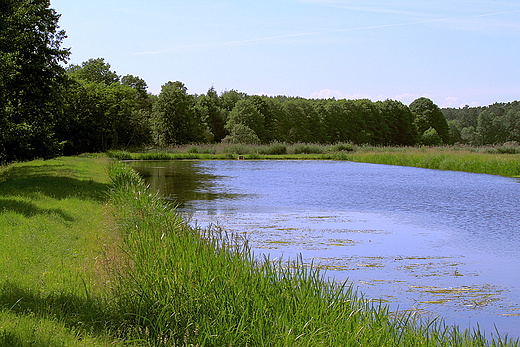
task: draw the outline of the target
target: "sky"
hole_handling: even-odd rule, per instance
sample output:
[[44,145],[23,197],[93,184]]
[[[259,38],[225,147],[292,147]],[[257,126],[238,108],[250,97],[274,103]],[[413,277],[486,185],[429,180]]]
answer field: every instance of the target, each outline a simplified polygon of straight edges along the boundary
[[61,15],[59,26],[68,33],[62,47],[72,48],[69,63],[79,64],[91,58],[104,58],[119,75],[135,75],[145,80],[151,93],[159,94],[163,85],[170,81],[182,81],[190,94],[205,94],[211,86],[219,93],[230,89],[253,95],[280,95],[316,98],[398,100],[408,105],[417,98],[425,96],[441,107],[486,106],[494,103],[520,100],[520,1],[516,0],[292,0],[150,0],[51,0],[51,6]]

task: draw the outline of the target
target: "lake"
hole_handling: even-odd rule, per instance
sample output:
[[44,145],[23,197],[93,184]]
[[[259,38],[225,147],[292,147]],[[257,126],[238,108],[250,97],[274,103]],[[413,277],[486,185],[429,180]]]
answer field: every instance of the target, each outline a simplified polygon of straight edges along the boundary
[[295,259],[300,253],[305,261],[323,269],[330,278],[338,282],[349,281],[367,298],[385,302],[393,309],[418,311],[422,316],[441,316],[449,324],[458,324],[462,329],[479,326],[488,333],[495,333],[495,325],[500,333],[520,338],[520,183],[518,179],[488,175],[340,161],[273,161],[237,160],[233,161],[138,161],[128,162],[148,181],[153,191],[158,190],[167,199],[179,204],[178,210],[191,218],[191,223],[204,227],[213,224],[246,236],[255,255],[269,254],[271,259]]

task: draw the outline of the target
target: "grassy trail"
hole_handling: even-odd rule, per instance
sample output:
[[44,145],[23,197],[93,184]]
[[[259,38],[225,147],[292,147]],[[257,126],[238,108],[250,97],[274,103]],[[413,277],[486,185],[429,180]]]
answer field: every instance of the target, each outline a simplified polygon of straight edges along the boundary
[[0,346],[104,346],[115,340],[106,336],[103,322],[106,318],[106,308],[102,307],[100,298],[104,290],[106,277],[103,271],[102,256],[103,244],[110,244],[111,235],[107,234],[105,208],[109,179],[105,169],[108,159],[102,158],[72,157],[44,161],[40,160],[14,164],[1,170],[0,177]]

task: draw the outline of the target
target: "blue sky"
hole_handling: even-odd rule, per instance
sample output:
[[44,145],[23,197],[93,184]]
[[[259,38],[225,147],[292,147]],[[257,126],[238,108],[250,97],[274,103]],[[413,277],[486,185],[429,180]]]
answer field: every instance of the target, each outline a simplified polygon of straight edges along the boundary
[[336,98],[381,100],[392,99],[408,104],[418,97],[426,96],[442,107],[472,106],[520,100],[520,1],[464,0],[411,1],[397,0],[350,1],[338,0],[263,0],[244,1],[232,0],[148,1],[126,0],[51,0],[51,7],[61,14],[60,25],[68,34],[63,46],[72,48],[71,63],[79,64],[91,58],[103,57],[119,75],[130,74],[141,77],[147,82],[150,93],[159,94],[162,85],[170,81],[183,81],[191,94],[203,94],[213,86],[217,92],[234,89],[249,94],[300,96],[307,98]]

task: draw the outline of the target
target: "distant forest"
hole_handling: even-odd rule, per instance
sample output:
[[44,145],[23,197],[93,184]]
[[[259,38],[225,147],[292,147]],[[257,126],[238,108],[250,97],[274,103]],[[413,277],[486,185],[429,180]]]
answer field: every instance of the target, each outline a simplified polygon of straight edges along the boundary
[[42,0],[32,1],[15,0],[2,4],[0,28],[0,163],[91,152],[101,152],[111,149],[139,149],[148,146],[166,146],[205,142],[260,143],[282,142],[329,143],[347,142],[358,144],[397,146],[454,144],[485,145],[516,141],[520,143],[520,103],[495,104],[485,107],[470,107],[441,109],[428,98],[419,98],[407,106],[398,101],[390,100],[373,102],[367,99],[355,100],[315,99],[281,96],[274,97],[250,95],[235,90],[225,91],[219,94],[212,87],[203,95],[189,94],[185,85],[179,81],[165,83],[159,95],[148,94],[146,82],[137,76],[119,76],[103,58],[91,59],[79,65],[66,65],[71,51],[60,47],[66,33],[58,30],[59,15],[49,7],[49,2]]
[[478,107],[448,108],[441,109],[451,129],[453,123],[452,141],[455,143],[460,143],[478,146],[482,145],[499,144],[510,142],[515,142],[520,143],[520,101],[515,101],[507,103],[496,103],[490,106]]

